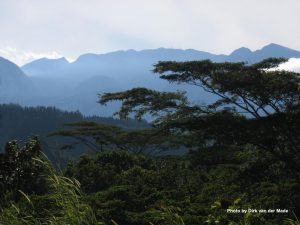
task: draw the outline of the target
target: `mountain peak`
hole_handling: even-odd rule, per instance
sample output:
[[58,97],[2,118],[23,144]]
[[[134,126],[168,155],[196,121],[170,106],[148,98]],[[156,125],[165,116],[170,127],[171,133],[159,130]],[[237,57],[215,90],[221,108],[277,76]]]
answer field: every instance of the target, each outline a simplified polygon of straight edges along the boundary
[[2,57],[0,57],[0,94],[2,101],[5,99],[9,101],[13,100],[16,101],[24,97],[26,93],[29,96],[34,88],[31,81],[30,80],[22,71],[17,65],[10,61]]
[[234,55],[239,55],[250,54],[253,52],[248,48],[244,47],[240,47],[242,48],[239,48],[235,50],[230,54],[231,56]]
[[273,43],[271,43],[265,46],[261,49],[254,52],[260,61],[261,60],[268,57],[277,57],[290,58],[294,57],[296,58],[300,58],[300,52],[283,46]]
[[248,48],[244,47],[240,47],[242,48],[239,48],[232,52],[229,56],[229,58],[233,61],[243,61],[249,58],[253,52]]
[[57,58],[50,58],[45,57],[38,59],[32,62],[56,62],[65,63],[69,63],[65,57]]
[[43,72],[50,73],[47,75],[51,75],[55,73],[53,72],[56,71],[62,70],[68,67],[70,64],[66,59],[65,57],[61,57],[56,59],[42,58],[31,62],[22,66],[21,68],[25,73],[26,74],[30,74],[31,76],[35,76],[40,73]]
[[22,69],[30,67],[34,65],[35,66],[40,66],[38,67],[45,66],[63,66],[69,64],[65,57],[64,57],[53,59],[48,58],[44,57],[33,61],[29,63],[22,66]]
[[68,60],[64,57],[60,57],[62,58],[51,59],[55,61],[68,62]]
[[19,67],[14,63],[7,59],[0,56],[0,73],[1,73],[5,70],[7,69],[12,70],[19,70]]
[[290,49],[288,48],[275,43],[271,43],[267,45],[262,48],[261,50],[272,50],[283,49],[287,50],[285,49]]

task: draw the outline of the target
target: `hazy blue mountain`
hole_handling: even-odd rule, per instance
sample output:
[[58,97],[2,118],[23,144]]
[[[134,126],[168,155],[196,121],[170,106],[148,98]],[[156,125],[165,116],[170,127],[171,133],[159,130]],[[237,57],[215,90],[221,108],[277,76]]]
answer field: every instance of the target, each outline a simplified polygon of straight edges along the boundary
[[[227,55],[218,55],[191,49],[186,50],[161,48],[157,49],[137,51],[133,50],[119,51],[103,54],[94,54],[90,53],[79,56],[75,62],[69,63],[65,58],[55,59],[49,59],[43,58],[24,65],[22,69],[28,77],[23,74],[15,64],[14,67],[29,84],[31,82],[41,90],[36,92],[35,98],[31,98],[25,104],[34,106],[37,105],[54,106],[66,110],[79,110],[86,115],[95,115],[108,116],[114,111],[119,104],[109,105],[109,108],[102,107],[97,103],[99,93],[124,90],[135,87],[144,87],[166,91],[185,90],[194,101],[207,102],[212,101],[213,96],[198,89],[185,85],[171,85],[165,81],[161,80],[158,75],[153,74],[152,70],[155,63],[166,60],[181,61],[200,60],[209,59],[216,62],[229,61],[233,62],[240,61],[245,61],[249,63],[254,63],[269,57],[284,57],[289,58],[293,57],[300,58],[300,52],[275,44],[269,44],[261,49],[254,51],[244,47],[238,49]],[[10,82],[21,89],[30,85]],[[11,87],[9,95],[14,96],[15,89]]]
[[60,104],[56,104],[59,108],[67,110],[78,110],[85,113],[87,115],[96,115],[100,113],[107,116],[113,114],[120,105],[119,103],[114,103],[108,107],[102,106],[97,102],[98,98],[97,93],[102,92],[112,92],[124,90],[121,84],[119,84],[117,80],[108,77],[102,76],[94,76],[87,79],[80,83],[70,92],[68,96],[65,96],[64,101]]
[[292,49],[275,44],[272,43],[264,47],[260,50],[255,51],[253,52],[254,58],[257,61],[267,58],[271,56],[273,57],[296,58],[300,58],[300,52]]
[[60,96],[71,88],[73,88],[72,82],[68,82],[69,78],[66,78],[66,74],[70,63],[64,58],[54,59],[41,58],[41,59],[36,60],[27,64],[22,67],[23,72],[28,75],[35,85],[37,85],[43,91],[38,95],[41,97],[49,97]]
[[283,46],[276,44],[272,43],[268,45],[259,50],[253,51],[253,53],[250,49],[243,47],[238,49],[232,52],[227,58],[228,61],[245,61],[249,63],[255,63],[267,58],[271,57],[296,58],[300,58],[300,52]]
[[59,75],[59,73],[64,71],[68,68],[69,64],[69,63],[64,57],[62,58],[56,59],[52,59],[42,58],[29,63],[23,66],[22,69],[25,73],[31,76],[38,76],[43,75],[44,77],[51,76],[55,76]]
[[125,80],[134,82],[138,84],[141,79],[136,80],[137,76],[145,78],[147,73],[151,73],[154,64],[160,61],[168,60],[181,61],[199,60],[208,59],[218,62],[225,61],[245,61],[251,63],[257,62],[269,57],[284,57],[288,58],[295,57],[300,57],[300,52],[275,44],[269,44],[261,49],[254,51],[244,47],[238,49],[234,51],[229,55],[218,55],[191,49],[186,50],[176,49],[170,49],[162,48],[149,50],[135,51],[136,50],[119,51],[103,54],[86,54],[79,56],[77,60],[69,64],[65,58],[57,59],[39,59],[23,66],[22,69],[25,73],[32,77],[52,77],[50,78],[58,77],[60,78],[65,77],[72,78],[72,82],[77,84],[87,78],[95,76],[103,76]]
[[[215,55],[205,52],[193,50],[189,50],[169,49],[162,48],[158,49],[137,51],[133,50],[123,51],[118,51],[110,53],[104,54],[86,54],[79,57],[71,66],[76,70],[71,72],[77,72],[81,73],[84,72],[91,75],[95,75],[95,73],[100,73],[107,76],[120,78],[122,79],[135,78],[138,72],[138,76],[143,76],[139,73],[151,72],[153,65],[159,61],[167,60],[182,61],[197,60],[201,60],[209,58],[215,60],[222,60],[223,56]],[[86,71],[87,66],[91,70]],[[124,74],[124,72],[129,72],[128,74]],[[109,74],[105,73],[109,72]]]
[[228,61],[248,61],[252,56],[253,52],[248,48],[244,47],[240,47],[242,48],[237,49],[231,53],[228,57],[226,57]]
[[20,103],[25,101],[25,102],[29,99],[34,97],[34,95],[37,90],[33,83],[24,73],[17,65],[4,58],[0,57],[0,101],[3,102],[13,102]]

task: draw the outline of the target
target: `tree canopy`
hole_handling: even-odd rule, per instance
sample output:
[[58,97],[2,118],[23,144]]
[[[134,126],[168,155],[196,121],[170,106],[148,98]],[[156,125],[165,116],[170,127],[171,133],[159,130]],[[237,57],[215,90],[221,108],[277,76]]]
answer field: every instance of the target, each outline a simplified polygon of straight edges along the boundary
[[220,148],[235,148],[250,145],[269,152],[286,163],[286,166],[294,169],[299,167],[299,153],[300,145],[299,124],[300,94],[299,90],[300,74],[277,69],[280,64],[286,61],[286,59],[271,58],[252,65],[244,63],[216,63],[208,60],[184,62],[160,62],[154,66],[154,72],[159,74],[161,78],[173,83],[194,85],[216,95],[219,99],[207,105],[201,105],[188,101],[183,92],[161,92],[140,88],[136,88],[123,92],[102,94],[99,101],[102,105],[112,101],[122,101],[122,108],[115,114],[122,118],[127,118],[134,115],[138,120],[148,113],[155,117],[154,127],[168,131],[171,135],[178,134],[182,137],[186,137],[182,142],[191,149]]

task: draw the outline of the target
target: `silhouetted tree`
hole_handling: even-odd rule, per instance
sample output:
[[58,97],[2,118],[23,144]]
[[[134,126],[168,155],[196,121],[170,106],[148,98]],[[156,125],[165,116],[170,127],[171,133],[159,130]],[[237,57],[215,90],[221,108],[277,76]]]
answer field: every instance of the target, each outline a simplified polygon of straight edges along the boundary
[[129,91],[114,93],[106,93],[101,96],[100,103],[105,104],[114,100],[123,101],[120,111],[116,113],[120,118],[127,118],[133,114],[137,119],[141,119],[147,113],[156,118],[154,125],[157,129],[168,130],[170,134],[176,134],[185,137],[183,143],[192,150],[224,148],[241,148],[250,145],[271,153],[286,164],[286,166],[294,171],[299,171],[300,165],[299,161],[300,137],[299,133],[300,93],[298,88],[300,80],[300,74],[276,69],[279,64],[285,62],[285,59],[271,58],[252,65],[241,63],[215,63],[208,60],[185,62],[160,62],[155,65],[154,72],[159,73],[161,78],[173,83],[194,85],[218,96],[218,100],[208,105],[199,105],[189,102],[182,92],[161,92],[140,88],[135,88]]

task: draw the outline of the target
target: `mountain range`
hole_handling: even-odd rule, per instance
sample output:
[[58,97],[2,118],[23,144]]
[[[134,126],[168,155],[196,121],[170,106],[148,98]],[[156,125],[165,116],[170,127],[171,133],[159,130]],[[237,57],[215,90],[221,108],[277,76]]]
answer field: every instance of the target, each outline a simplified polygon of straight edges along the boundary
[[0,103],[7,102],[11,102],[20,103],[25,101],[34,97],[36,92],[37,92],[37,88],[30,78],[15,64],[4,58],[0,57]]
[[176,61],[184,61],[209,59],[216,62],[226,61],[231,62],[244,61],[250,63],[255,63],[269,57],[300,58],[300,52],[286,47],[275,44],[269,44],[261,49],[254,51],[244,47],[237,49],[228,55],[220,54],[214,54],[207,52],[190,49],[186,50],[161,48],[157,49],[137,51],[133,50],[119,51],[103,54],[87,54],[81,55],[74,63],[69,63],[65,58],[55,59],[50,59],[44,58],[36,60],[20,67],[5,59],[0,57],[0,103],[6,103],[11,102],[29,106],[55,106],[63,110],[74,111],[78,110],[86,115],[91,115],[110,116],[118,107],[120,103],[114,103],[108,107],[100,106],[97,102],[98,98],[97,93],[120,91],[135,87],[145,87],[163,91],[185,90],[190,98],[195,101],[209,102],[213,100],[214,96],[208,94],[196,88],[184,85],[170,85],[165,81],[161,80],[158,76],[152,73],[153,65],[159,61],[169,60]]

